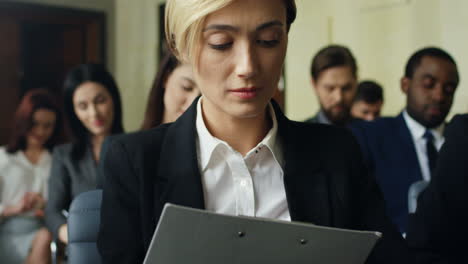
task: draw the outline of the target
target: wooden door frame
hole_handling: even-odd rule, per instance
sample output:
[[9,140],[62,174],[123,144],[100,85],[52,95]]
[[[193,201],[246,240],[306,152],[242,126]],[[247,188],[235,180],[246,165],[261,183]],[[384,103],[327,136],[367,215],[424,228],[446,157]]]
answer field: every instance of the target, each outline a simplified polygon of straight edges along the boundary
[[103,64],[107,65],[107,51],[106,47],[107,43],[106,16],[105,12],[99,11],[94,11],[75,8],[61,7],[31,3],[5,2],[0,1],[0,16],[13,17],[29,21],[37,19],[43,22],[54,24],[60,24],[64,21],[71,25],[75,24],[78,25],[82,25],[83,19],[92,19],[96,21],[88,24],[87,29],[91,31],[96,30],[100,31],[103,37],[99,40],[100,46],[98,49],[100,54],[87,54],[88,58],[94,55]]

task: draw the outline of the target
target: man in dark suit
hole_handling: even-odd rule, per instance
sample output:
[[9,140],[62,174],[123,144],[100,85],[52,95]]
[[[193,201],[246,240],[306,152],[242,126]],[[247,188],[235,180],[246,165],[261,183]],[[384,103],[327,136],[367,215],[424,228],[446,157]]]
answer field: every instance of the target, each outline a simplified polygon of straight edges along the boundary
[[417,263],[468,263],[468,256],[465,250],[468,233],[468,171],[468,114],[454,117],[446,129],[446,141],[441,149],[435,174],[428,187],[419,196],[417,209],[415,214],[410,216],[407,238],[408,243],[417,255]]
[[357,68],[356,61],[350,50],[346,47],[337,45],[331,45],[325,47],[318,52],[314,57],[311,64],[311,80],[320,105],[320,110],[315,116],[306,120],[305,122],[339,125],[340,126],[346,126],[351,120],[350,110],[357,90]]
[[405,74],[401,81],[401,89],[406,95],[406,109],[396,117],[379,119],[373,122],[357,122],[352,125],[352,129],[358,140],[371,173],[375,176],[384,194],[389,215],[402,233],[406,233],[408,210],[407,200],[410,184],[423,179],[429,181],[437,157],[437,153],[444,141],[443,135],[444,121],[451,107],[459,79],[456,63],[450,55],[441,49],[431,47],[419,50],[411,56],[406,66]]

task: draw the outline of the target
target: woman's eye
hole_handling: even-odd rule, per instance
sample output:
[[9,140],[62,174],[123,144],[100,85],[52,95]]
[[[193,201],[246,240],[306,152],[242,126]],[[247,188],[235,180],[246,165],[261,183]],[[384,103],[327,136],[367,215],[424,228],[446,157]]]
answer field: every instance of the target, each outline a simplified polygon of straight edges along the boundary
[[279,44],[279,40],[275,40],[277,39],[273,40],[257,40],[257,43],[263,46],[268,47],[274,47]]
[[212,49],[219,50],[221,51],[226,50],[230,48],[232,44],[232,42],[228,42],[230,43],[218,44],[209,44],[209,45]]
[[99,96],[95,99],[95,103],[98,104],[104,103],[106,100],[107,99],[103,96]]
[[81,103],[79,104],[78,105],[78,109],[82,110],[86,110],[87,106],[85,103]]
[[182,86],[182,89],[187,92],[191,92],[193,89],[193,87],[189,86]]

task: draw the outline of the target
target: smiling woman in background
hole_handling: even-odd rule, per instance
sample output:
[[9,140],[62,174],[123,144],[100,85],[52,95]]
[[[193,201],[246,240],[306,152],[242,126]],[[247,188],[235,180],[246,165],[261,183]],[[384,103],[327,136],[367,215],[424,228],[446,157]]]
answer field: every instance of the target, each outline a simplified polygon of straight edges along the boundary
[[190,105],[200,92],[193,78],[192,67],[188,64],[181,64],[173,54],[170,53],[165,56],[161,62],[159,70],[156,76],[151,90],[149,95],[147,107],[142,127],[143,130],[152,128],[164,123],[174,122]]
[[120,95],[116,84],[113,78],[102,65],[94,64],[83,64],[73,69],[67,74],[64,84],[65,112],[71,131],[73,139],[72,143],[59,146],[54,149],[51,175],[49,181],[50,198],[46,208],[46,222],[49,229],[61,242],[67,243],[68,239],[66,219],[65,215],[74,197],[83,192],[96,189],[97,181],[97,165],[99,161],[103,140],[109,135],[123,132],[122,121],[122,113]]
[[348,130],[332,126],[294,122],[287,119],[273,99],[282,70],[287,48],[289,29],[296,16],[295,0],[168,0],[166,4],[166,35],[171,48],[180,60],[192,65],[195,80],[202,94],[176,122],[160,126],[156,129],[111,138],[101,164],[105,178],[98,245],[104,263],[142,263],[164,206],[168,203],[204,209],[221,214],[238,215],[313,223],[320,225],[342,228],[379,231],[384,234],[369,258],[368,263],[407,263],[407,249],[402,238],[386,216],[383,198],[375,181],[368,173],[357,144]]
[[45,90],[32,90],[24,96],[15,114],[13,132],[8,145],[0,148],[0,263],[5,264],[30,263],[49,263],[51,258],[49,247],[52,237],[50,233],[43,225],[44,209],[47,198],[47,180],[50,174],[51,160],[50,152],[56,143],[61,131],[61,118],[59,109],[50,94]]

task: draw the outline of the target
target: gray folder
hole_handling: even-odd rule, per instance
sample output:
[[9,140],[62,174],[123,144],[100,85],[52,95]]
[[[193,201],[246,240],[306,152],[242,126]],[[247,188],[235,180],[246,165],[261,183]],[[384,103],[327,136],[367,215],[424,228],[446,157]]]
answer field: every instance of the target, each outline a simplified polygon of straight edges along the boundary
[[144,261],[144,264],[252,264],[284,264],[288,263],[301,264],[321,263],[332,264],[344,263],[349,264],[360,264],[364,263],[375,244],[381,236],[379,232],[357,231],[332,228],[297,222],[289,222],[269,219],[239,216],[229,216],[181,206],[166,204]]

